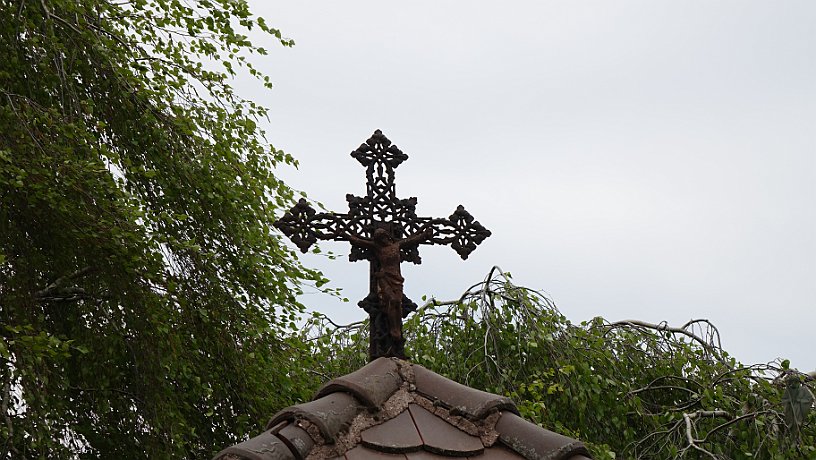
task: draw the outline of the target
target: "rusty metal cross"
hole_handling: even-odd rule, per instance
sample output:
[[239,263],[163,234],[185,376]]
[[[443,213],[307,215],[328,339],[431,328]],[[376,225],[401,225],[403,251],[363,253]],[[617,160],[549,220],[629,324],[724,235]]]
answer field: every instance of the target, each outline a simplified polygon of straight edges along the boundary
[[319,213],[303,198],[275,224],[304,253],[318,240],[349,241],[352,245],[349,261],[370,260],[370,291],[366,298],[357,303],[370,315],[370,341],[369,356],[372,360],[382,356],[404,357],[401,320],[418,306],[403,294],[399,262],[421,263],[418,248],[420,244],[450,245],[464,259],[491,233],[470,215],[461,205],[447,218],[418,217],[415,212],[417,198],[399,199],[395,194],[395,169],[408,157],[387,139],[379,129],[371,137],[350,155],[366,167],[367,189],[366,197],[358,197],[351,194],[345,195],[350,210],[346,213]]

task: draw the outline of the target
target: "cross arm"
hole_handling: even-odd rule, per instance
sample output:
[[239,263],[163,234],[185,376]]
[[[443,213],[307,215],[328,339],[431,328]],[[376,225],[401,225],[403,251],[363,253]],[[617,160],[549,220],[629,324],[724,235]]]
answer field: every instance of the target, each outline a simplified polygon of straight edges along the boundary
[[282,218],[275,222],[274,226],[291,239],[300,250],[305,253],[311,245],[320,240],[341,240],[346,239],[340,234],[347,234],[347,224],[343,214],[325,213],[319,213],[302,197]]
[[448,245],[457,252],[462,259],[466,259],[482,241],[491,236],[491,232],[479,223],[463,206],[459,205],[456,210],[447,218],[429,219],[416,223],[414,236],[426,229],[431,231],[432,235],[419,241],[418,244],[439,245]]
[[482,241],[491,236],[491,232],[474,219],[472,215],[460,205],[448,218],[416,218],[403,220],[404,233],[408,235],[401,244],[402,260],[415,263],[420,263],[418,245],[448,245],[457,252],[462,259],[466,259]]
[[443,222],[439,224],[440,230],[432,241],[436,244],[448,244],[459,254],[462,259],[467,259],[470,253],[474,251],[478,245],[488,237],[491,236],[491,232],[483,226],[461,205],[459,205],[456,210]]

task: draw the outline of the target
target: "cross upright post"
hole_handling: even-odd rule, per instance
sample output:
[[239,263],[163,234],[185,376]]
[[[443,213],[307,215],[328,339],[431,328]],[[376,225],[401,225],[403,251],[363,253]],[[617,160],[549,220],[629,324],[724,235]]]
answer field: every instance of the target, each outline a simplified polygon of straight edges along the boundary
[[370,339],[369,356],[371,360],[384,356],[405,358],[402,331],[402,319],[418,306],[403,294],[403,279],[400,272],[400,261],[421,263],[418,248],[421,244],[450,245],[464,260],[491,233],[470,215],[461,205],[447,218],[418,217],[415,212],[417,198],[399,199],[395,194],[395,169],[409,157],[387,139],[379,129],[371,137],[350,155],[366,168],[366,196],[345,195],[350,210],[346,213],[317,213],[306,200],[302,199],[274,224],[304,253],[318,240],[347,241],[351,243],[350,261],[366,260],[370,262],[370,292],[358,305],[370,314]]

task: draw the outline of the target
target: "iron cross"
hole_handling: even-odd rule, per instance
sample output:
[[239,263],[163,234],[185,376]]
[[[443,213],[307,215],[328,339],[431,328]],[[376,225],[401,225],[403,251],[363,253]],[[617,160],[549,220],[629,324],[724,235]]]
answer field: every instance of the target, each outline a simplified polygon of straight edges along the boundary
[[397,198],[395,188],[395,169],[409,157],[387,139],[379,129],[371,137],[350,155],[366,168],[367,192],[365,197],[346,195],[349,208],[348,213],[317,213],[304,198],[274,224],[304,253],[318,240],[348,241],[353,245],[349,257],[350,261],[368,260],[370,264],[370,291],[366,298],[357,303],[370,315],[370,341],[369,356],[371,360],[384,356],[404,357],[404,339],[402,335],[402,319],[418,306],[403,294],[403,279],[398,268],[401,261],[421,263],[418,248],[420,244],[450,245],[464,260],[491,233],[470,215],[461,205],[447,218],[417,217],[415,210],[417,199],[413,197],[406,199]]

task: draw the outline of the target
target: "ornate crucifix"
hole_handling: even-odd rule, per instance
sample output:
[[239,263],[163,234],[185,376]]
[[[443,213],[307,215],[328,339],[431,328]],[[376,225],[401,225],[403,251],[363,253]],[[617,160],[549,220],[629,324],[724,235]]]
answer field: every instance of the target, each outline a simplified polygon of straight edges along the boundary
[[372,137],[350,154],[366,168],[367,194],[363,198],[348,194],[346,198],[350,209],[347,213],[317,213],[304,198],[274,224],[304,252],[318,240],[349,241],[352,245],[349,261],[370,260],[370,291],[366,298],[357,303],[370,315],[370,341],[369,356],[372,360],[382,356],[404,357],[404,339],[402,335],[402,319],[418,306],[403,294],[403,278],[400,272],[400,261],[422,263],[417,247],[421,244],[434,244],[449,245],[464,259],[491,233],[471,216],[461,205],[447,218],[418,217],[415,212],[417,198],[400,199],[395,196],[395,169],[408,157],[387,139],[380,130],[376,130]]

